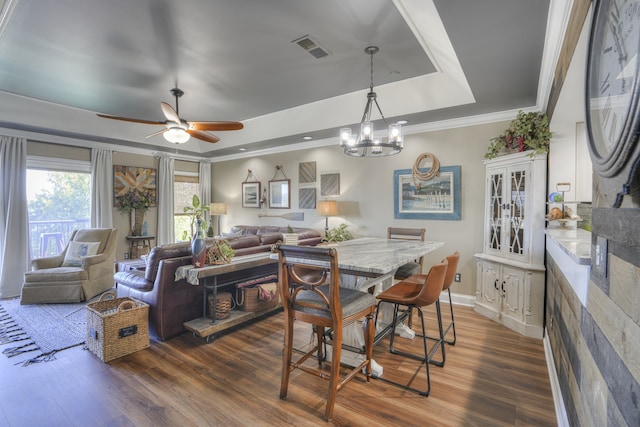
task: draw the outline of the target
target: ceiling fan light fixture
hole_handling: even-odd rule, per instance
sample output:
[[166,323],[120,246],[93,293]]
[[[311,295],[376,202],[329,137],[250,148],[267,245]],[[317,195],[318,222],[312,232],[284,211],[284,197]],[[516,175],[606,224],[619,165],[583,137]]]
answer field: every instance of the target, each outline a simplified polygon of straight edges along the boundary
[[177,144],[181,144],[185,143],[190,139],[190,135],[182,127],[178,126],[170,126],[167,131],[163,133],[163,137],[169,142]]

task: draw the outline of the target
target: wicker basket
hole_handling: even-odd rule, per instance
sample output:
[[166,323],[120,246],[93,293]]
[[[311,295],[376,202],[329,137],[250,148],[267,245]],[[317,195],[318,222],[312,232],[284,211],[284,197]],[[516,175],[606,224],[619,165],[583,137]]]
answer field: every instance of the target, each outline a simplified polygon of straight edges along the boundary
[[274,299],[266,301],[259,298],[259,289],[256,287],[243,287],[237,289],[237,300],[239,309],[248,312],[258,312],[270,309],[276,307],[279,302],[279,296]]
[[227,256],[224,252],[222,248],[223,245],[228,245],[225,241],[215,240],[211,246],[207,249],[206,256],[206,265],[220,265],[227,264],[231,262],[231,257]]
[[[232,294],[227,292],[216,293],[216,302],[215,307],[216,319],[219,320],[229,317],[234,306]],[[208,294],[207,298],[208,302],[208,309],[209,317],[213,318],[214,307],[213,306],[213,294]]]
[[128,297],[116,298],[114,293],[110,292],[102,295],[99,301],[87,304],[87,334],[86,347],[104,362],[106,362],[149,347],[148,317],[149,305],[143,302]]

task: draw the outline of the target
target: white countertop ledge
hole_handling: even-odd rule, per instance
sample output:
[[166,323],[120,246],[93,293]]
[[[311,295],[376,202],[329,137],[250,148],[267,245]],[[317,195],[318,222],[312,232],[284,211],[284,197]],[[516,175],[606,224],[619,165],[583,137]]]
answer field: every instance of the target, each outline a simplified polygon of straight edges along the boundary
[[586,306],[591,264],[590,249],[591,251],[591,233],[582,229],[547,228],[546,233],[547,237],[546,242],[546,249],[548,254],[552,257],[583,305]]
[[582,265],[591,265],[591,233],[585,230],[578,228],[570,228],[559,227],[555,228],[547,228],[545,231],[547,236],[558,244],[563,251],[572,258],[575,263]]

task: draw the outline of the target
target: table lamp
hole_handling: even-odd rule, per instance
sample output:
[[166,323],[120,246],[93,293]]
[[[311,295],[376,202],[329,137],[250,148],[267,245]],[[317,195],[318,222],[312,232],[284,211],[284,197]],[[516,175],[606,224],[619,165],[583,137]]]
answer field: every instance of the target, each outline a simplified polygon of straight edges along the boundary
[[227,207],[225,203],[211,203],[210,206],[210,214],[213,215],[217,216],[217,235],[221,235],[220,224],[220,216],[222,215],[226,215],[227,213]]
[[337,201],[333,200],[323,200],[318,202],[316,210],[317,215],[325,217],[325,236],[327,235],[328,229],[328,217],[337,215]]

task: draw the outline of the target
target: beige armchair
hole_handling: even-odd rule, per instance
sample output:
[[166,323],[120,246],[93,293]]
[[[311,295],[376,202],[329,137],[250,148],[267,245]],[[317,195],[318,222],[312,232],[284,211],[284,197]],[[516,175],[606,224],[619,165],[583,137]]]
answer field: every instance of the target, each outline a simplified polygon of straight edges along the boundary
[[81,229],[73,232],[69,242],[61,254],[56,256],[33,259],[31,263],[32,271],[25,273],[20,302],[22,304],[51,303],[64,303],[85,301],[102,292],[112,288],[114,284],[113,280],[117,229]]

